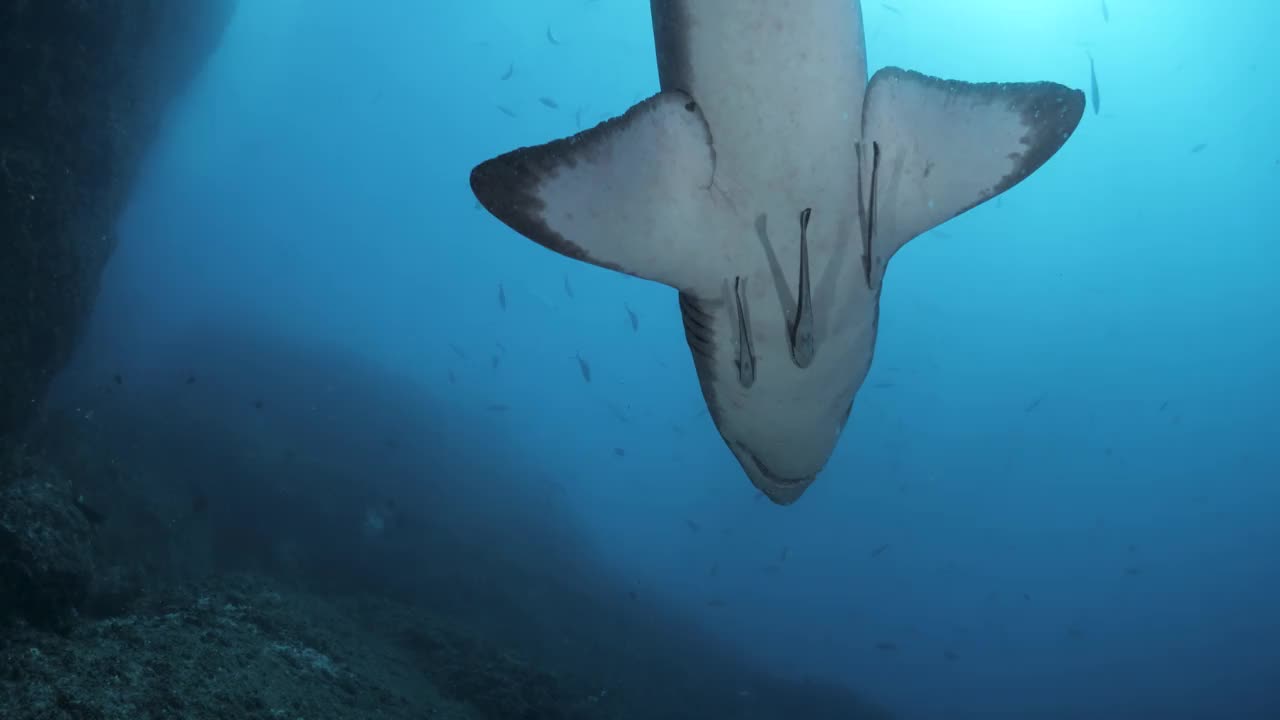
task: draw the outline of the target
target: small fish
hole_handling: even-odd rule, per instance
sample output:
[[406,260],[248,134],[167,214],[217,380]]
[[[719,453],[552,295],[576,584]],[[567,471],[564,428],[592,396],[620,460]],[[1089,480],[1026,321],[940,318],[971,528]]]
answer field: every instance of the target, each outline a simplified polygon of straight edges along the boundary
[[778,562],[785,562],[789,555],[789,546],[784,546],[781,550],[779,555]]
[[449,384],[456,384],[456,376],[453,370],[451,368],[447,373]]
[[507,300],[505,295],[505,291],[502,283],[498,283],[498,302],[501,309],[505,311],[507,307]]
[[711,577],[718,577],[719,567],[718,561],[714,561],[707,574]]
[[1159,412],[1164,412],[1167,408],[1169,403],[1167,399],[1161,403],[1161,404],[1159,408]]
[[1041,395],[1024,407],[1024,412],[1029,413],[1037,409],[1046,397],[1048,393],[1042,393]]
[[948,661],[956,661],[959,659],[959,655],[953,651],[948,649],[943,651],[943,657]]
[[492,412],[505,412],[510,409],[508,405],[495,403],[496,404],[490,404],[487,409]]
[[580,353],[575,356],[578,362],[583,379],[589,384],[591,381],[591,372],[589,364],[585,360]]
[[575,128],[582,129],[582,114],[586,108],[580,107],[574,112]]
[[1101,13],[1103,17],[1105,23],[1109,23],[1109,10],[1107,5],[1106,0],[1100,0],[1100,5]]
[[624,307],[627,313],[633,332],[638,332],[639,321],[637,315],[629,306],[629,304],[624,303]]
[[628,597],[633,601],[638,600],[638,593],[634,590],[630,590],[628,593]]
[[1100,112],[1100,95],[1094,59],[1090,53],[1088,55],[1090,66],[1091,103],[1096,116]]
[[878,557],[886,551],[890,546],[890,544],[882,544],[871,550],[870,557],[874,558]]
[[626,452],[624,448],[619,447],[615,447],[613,450],[614,454],[619,457],[625,457]]
[[874,647],[878,650],[885,652],[897,651],[897,647],[895,643],[887,641],[882,641],[875,643]]
[[506,71],[499,79],[504,81],[511,78],[514,72],[514,65],[515,64],[511,63]]
[[553,99],[549,97],[544,96],[539,98],[539,102],[546,107],[552,109],[559,109],[558,103]]
[[492,367],[495,371],[498,368],[501,360],[501,354],[494,354],[492,357]]
[[515,118],[518,117],[515,111],[506,106],[500,104],[495,106],[497,109],[505,115],[511,118]]
[[196,384],[197,378],[193,375],[189,375],[186,379],[185,384],[190,385]]
[[890,382],[880,382],[874,384],[874,388],[882,389],[886,389],[894,387],[896,383]]
[[546,37],[550,44],[557,46],[561,44],[561,43],[554,35],[550,26],[548,25],[546,29]]
[[264,402],[260,399],[254,400],[253,407],[257,410],[261,411],[264,407]]
[[688,527],[692,532],[696,533],[700,531],[701,527],[698,523],[690,519],[686,519],[685,521]]
[[563,288],[566,295],[569,299],[574,299],[575,295],[567,274],[563,278]]
[[1135,577],[1141,574],[1142,569],[1136,566],[1128,566],[1124,570],[1125,575],[1131,577]]
[[620,408],[610,401],[606,401],[606,405],[618,420],[624,423],[630,423],[630,419],[626,413]]
[[723,608],[727,606],[727,604],[724,600],[716,598],[717,599],[712,599],[707,602],[707,606],[714,608]]
[[1201,152],[1207,148],[1208,144],[1206,143],[1198,143],[1190,149],[1190,154],[1197,154]]
[[881,3],[881,6],[886,10],[896,15],[902,16],[901,10],[887,3]]
[[1031,596],[1027,593],[1023,592],[1022,595],[1025,601],[1031,601]]
[[123,376],[119,373],[113,374],[113,380],[116,385],[123,385]]

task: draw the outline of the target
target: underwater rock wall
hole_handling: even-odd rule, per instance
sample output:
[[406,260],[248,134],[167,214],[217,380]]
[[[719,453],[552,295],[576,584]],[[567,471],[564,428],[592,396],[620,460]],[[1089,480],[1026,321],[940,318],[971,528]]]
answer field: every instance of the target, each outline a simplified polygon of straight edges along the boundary
[[147,147],[156,134],[166,107],[184,88],[219,41],[237,0],[13,0],[0,4],[0,443],[26,427],[54,375],[65,365],[87,321],[97,291],[99,278],[116,244],[115,225]]

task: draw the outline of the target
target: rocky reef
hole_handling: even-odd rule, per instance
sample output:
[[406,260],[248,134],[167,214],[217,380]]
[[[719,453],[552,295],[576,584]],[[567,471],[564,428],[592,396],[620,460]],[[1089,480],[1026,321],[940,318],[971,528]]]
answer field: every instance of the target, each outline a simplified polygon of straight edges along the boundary
[[114,228],[148,144],[153,140],[166,110],[189,83],[218,42],[234,8],[234,0],[17,0],[0,5],[0,441],[22,430],[31,420],[53,377],[67,361],[85,325],[96,294],[99,278],[117,241]]
[[6,467],[0,469],[0,589],[0,619],[11,616],[23,617],[40,626],[57,628],[66,626],[72,615],[86,599],[93,576],[90,521],[76,505],[69,486],[56,471],[19,453],[11,453],[5,460]]

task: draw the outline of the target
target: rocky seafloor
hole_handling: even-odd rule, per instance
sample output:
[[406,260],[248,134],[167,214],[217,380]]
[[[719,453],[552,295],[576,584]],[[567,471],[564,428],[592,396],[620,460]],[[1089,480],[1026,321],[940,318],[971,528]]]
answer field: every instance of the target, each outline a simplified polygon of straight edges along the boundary
[[235,575],[146,595],[120,616],[80,621],[64,632],[53,633],[18,624],[0,635],[0,717],[102,720],[118,718],[431,718],[452,719],[507,718],[619,718],[604,687],[596,693],[577,688],[426,614],[375,596],[323,599],[285,587],[261,576]]
[[505,653],[433,615],[371,592],[324,598],[257,573],[210,574],[198,582],[165,582],[146,577],[144,570],[123,573],[95,548],[93,514],[54,469],[11,458],[0,482],[0,718],[40,718],[536,718],[613,717],[592,707],[608,695],[580,690]]
[[[399,553],[367,558],[364,569],[331,567],[319,575],[298,557],[238,571],[224,560],[195,571],[202,545],[181,522],[156,522],[169,528],[163,538],[137,519],[150,513],[103,515],[85,502],[107,477],[113,491],[135,499],[127,479],[141,476],[113,458],[84,475],[95,453],[110,447],[89,442],[92,450],[62,464],[78,469],[63,474],[45,456],[30,458],[20,449],[9,449],[0,476],[0,716],[7,719],[270,718],[447,718],[483,720],[628,720],[646,718],[888,718],[888,713],[835,686],[774,679],[718,651],[672,614],[635,608],[618,592],[529,567],[491,555],[492,548],[462,548],[456,535],[446,545],[417,547],[418,556],[441,557],[438,577],[422,577],[409,593],[381,573],[416,573],[411,567],[398,571]],[[217,521],[200,520],[206,539]]]

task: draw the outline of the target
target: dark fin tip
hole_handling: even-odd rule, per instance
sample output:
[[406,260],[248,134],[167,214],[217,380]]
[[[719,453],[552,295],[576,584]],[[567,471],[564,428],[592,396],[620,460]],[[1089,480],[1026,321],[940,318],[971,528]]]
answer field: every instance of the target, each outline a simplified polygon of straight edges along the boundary
[[[543,179],[553,175],[562,167],[572,167],[584,159],[588,160],[598,153],[600,147],[628,128],[643,114],[653,112],[663,102],[677,102],[691,112],[699,110],[696,104],[688,95],[678,91],[670,91],[649,98],[635,105],[620,116],[610,119],[591,129],[541,145],[520,148],[495,157],[474,167],[470,176],[470,184],[474,194],[485,209],[518,233],[551,250],[571,258],[625,274],[634,274],[627,270],[589,255],[584,248],[572,242],[548,225],[544,217],[545,203],[539,196],[538,191]],[[703,130],[710,147],[710,129],[703,118]]]
[[1029,176],[1048,161],[1066,142],[1075,131],[1083,117],[1086,107],[1084,91],[1052,82],[1003,82],[974,83],[943,79],[896,67],[887,67],[876,73],[873,82],[883,73],[884,81],[911,81],[953,96],[968,96],[991,105],[1003,103],[1012,111],[1019,114],[1027,131],[1021,140],[1024,147],[1013,170],[998,182],[974,204],[961,210],[957,215],[988,199],[1009,189]]

